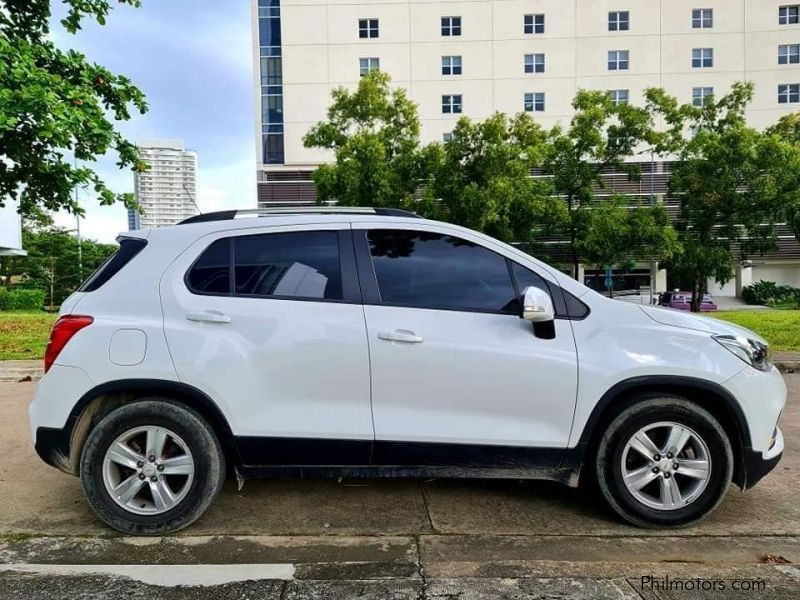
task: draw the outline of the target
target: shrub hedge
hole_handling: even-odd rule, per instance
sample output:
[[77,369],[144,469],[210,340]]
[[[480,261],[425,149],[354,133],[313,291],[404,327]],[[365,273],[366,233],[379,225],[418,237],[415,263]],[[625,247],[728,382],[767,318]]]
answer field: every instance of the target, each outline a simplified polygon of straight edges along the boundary
[[33,311],[42,309],[45,299],[45,291],[36,289],[16,289],[10,291],[4,288],[0,288],[0,311],[23,310],[29,310]]
[[797,305],[800,301],[800,289],[785,285],[779,285],[775,282],[762,280],[742,288],[742,297],[748,304],[767,305],[771,305],[791,303]]

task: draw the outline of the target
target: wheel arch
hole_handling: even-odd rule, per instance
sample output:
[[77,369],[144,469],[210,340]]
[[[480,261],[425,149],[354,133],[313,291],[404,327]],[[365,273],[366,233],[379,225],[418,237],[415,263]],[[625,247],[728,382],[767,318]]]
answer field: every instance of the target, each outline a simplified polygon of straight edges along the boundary
[[729,437],[735,460],[733,482],[743,488],[746,484],[746,473],[745,464],[747,452],[751,447],[750,433],[744,413],[733,395],[719,384],[698,378],[675,376],[642,376],[621,381],[605,392],[595,406],[585,424],[577,445],[568,455],[566,460],[575,472],[579,472],[584,465],[594,459],[594,453],[605,429],[622,410],[653,394],[668,394],[681,397],[702,407],[717,419]]
[[76,476],[79,471],[80,455],[84,444],[94,426],[105,416],[119,406],[146,398],[163,397],[179,403],[195,411],[208,422],[217,436],[222,447],[227,465],[234,465],[238,459],[231,429],[226,418],[215,402],[206,394],[193,386],[175,381],[147,379],[125,379],[106,382],[91,389],[80,398],[73,408],[64,427],[60,432],[60,453],[66,460],[66,464],[56,465]]

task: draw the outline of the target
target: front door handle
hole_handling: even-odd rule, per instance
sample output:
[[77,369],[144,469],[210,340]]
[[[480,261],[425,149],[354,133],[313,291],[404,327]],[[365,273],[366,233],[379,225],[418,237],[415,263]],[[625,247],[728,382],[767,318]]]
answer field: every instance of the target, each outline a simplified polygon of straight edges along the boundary
[[380,339],[393,342],[397,342],[417,344],[423,342],[424,338],[415,334],[413,331],[397,329],[391,332],[384,332],[378,333],[379,340]]
[[191,312],[186,315],[187,320],[195,322],[202,322],[213,323],[226,324],[231,322],[231,318],[218,311],[205,311],[203,312]]

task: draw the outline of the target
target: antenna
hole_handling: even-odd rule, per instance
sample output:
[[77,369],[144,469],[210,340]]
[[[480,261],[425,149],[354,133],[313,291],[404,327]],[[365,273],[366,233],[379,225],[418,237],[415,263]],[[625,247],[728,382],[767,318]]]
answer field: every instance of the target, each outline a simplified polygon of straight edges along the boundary
[[184,182],[182,182],[182,186],[187,195],[188,196],[200,215],[204,212],[200,209],[191,193]]

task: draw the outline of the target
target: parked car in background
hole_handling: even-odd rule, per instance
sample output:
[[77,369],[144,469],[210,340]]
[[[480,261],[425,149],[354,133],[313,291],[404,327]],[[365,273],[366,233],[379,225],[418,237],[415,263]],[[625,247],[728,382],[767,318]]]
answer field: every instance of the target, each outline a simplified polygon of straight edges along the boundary
[[767,343],[753,332],[716,319],[608,299],[520,250],[474,231],[393,209],[264,209],[253,219],[234,211],[200,215],[175,226],[123,233],[118,252],[63,304],[46,352],[45,371],[28,414],[35,448],[42,460],[80,479],[87,501],[102,521],[127,534],[164,534],[190,524],[208,508],[227,477],[431,477],[549,479],[575,487],[583,480],[594,481],[611,508],[632,524],[653,527],[683,526],[706,517],[723,500],[731,483],[749,489],[778,464],[785,444],[777,423],[787,397],[784,381],[771,362]]
[[[659,299],[659,305],[670,308],[681,310],[690,310],[691,307],[692,293],[688,292],[675,290],[675,291],[662,293]],[[719,307],[714,303],[710,294],[704,293],[701,301],[700,308],[701,312],[705,312],[716,311]]]

